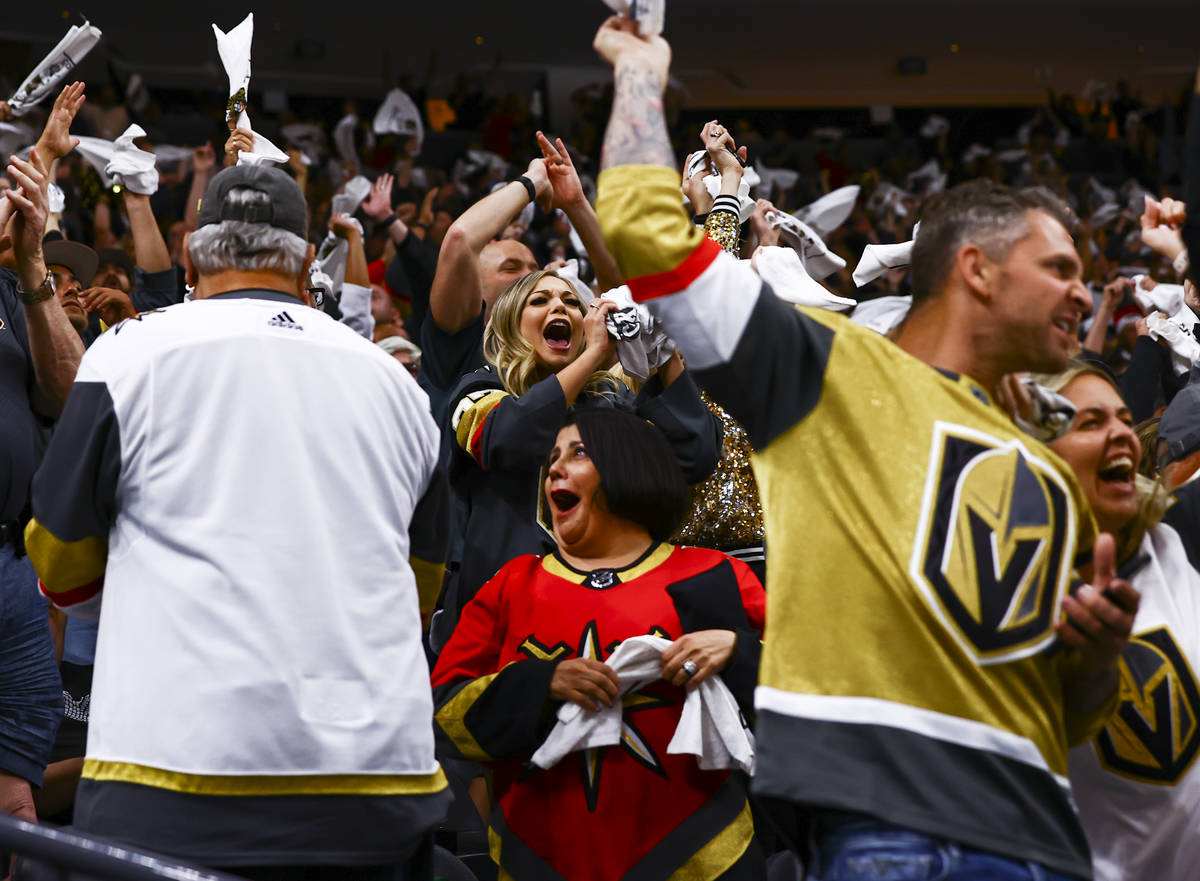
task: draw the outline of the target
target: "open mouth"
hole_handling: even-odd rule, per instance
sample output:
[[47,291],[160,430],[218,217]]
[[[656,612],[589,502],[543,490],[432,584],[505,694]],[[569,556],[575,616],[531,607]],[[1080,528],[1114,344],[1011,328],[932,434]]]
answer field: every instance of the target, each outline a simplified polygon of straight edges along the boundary
[[1103,468],[1098,470],[1097,475],[1100,480],[1106,483],[1113,483],[1128,484],[1133,481],[1134,469],[1132,458],[1128,456],[1122,456],[1115,459]]
[[1074,337],[1077,332],[1075,323],[1066,319],[1060,319],[1053,322],[1054,326],[1061,330],[1069,337]]
[[574,509],[580,500],[579,496],[567,490],[555,490],[550,493],[550,499],[552,504],[560,515],[565,514]]
[[548,347],[554,350],[566,351],[571,347],[572,328],[570,323],[567,319],[559,318],[549,322],[544,329],[543,335]]

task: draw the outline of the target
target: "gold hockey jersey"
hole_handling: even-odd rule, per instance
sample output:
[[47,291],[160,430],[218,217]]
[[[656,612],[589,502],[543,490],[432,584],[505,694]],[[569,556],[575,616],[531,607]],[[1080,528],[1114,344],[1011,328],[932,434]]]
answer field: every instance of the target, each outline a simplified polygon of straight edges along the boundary
[[747,429],[752,443],[769,544],[767,629],[756,705],[759,754],[755,791],[794,802],[867,813],[899,825],[1088,878],[1091,859],[1066,778],[1068,746],[1098,729],[1115,702],[1089,718],[1074,717],[1064,709],[1064,679],[1075,656],[1057,643],[1053,628],[1076,567],[1090,554],[1096,531],[1084,497],[1068,467],[1041,443],[1021,433],[974,380],[937,371],[874,333],[828,311],[793,307],[776,298],[758,276],[693,229],[679,205],[677,174],[654,166],[624,166],[603,172],[597,213],[635,298],[648,306],[676,341],[700,384]]

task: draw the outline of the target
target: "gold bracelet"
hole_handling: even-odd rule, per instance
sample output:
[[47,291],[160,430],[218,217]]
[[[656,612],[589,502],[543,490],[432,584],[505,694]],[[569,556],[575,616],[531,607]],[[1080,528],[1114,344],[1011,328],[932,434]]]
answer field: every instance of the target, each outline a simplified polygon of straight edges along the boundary
[[17,298],[26,306],[31,306],[46,301],[55,295],[52,272],[48,268],[46,277],[42,283],[31,292],[23,291],[18,283],[16,290]]

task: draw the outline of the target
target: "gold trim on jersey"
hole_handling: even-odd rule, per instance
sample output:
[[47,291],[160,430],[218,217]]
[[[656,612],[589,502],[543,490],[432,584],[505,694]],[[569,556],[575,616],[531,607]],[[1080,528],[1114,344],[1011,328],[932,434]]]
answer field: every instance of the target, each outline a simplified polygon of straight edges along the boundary
[[430,774],[398,775],[394,774],[236,775],[214,775],[176,772],[139,764],[88,759],[84,763],[82,777],[100,782],[125,782],[190,794],[220,796],[317,795],[419,795],[440,792],[449,785],[441,768]]
[[708,881],[719,877],[740,859],[752,841],[754,828],[750,807],[747,801],[742,810],[730,824],[691,856],[683,865],[669,876],[667,881]]
[[492,761],[492,757],[480,745],[465,723],[465,716],[477,700],[501,671],[497,671],[469,682],[434,713],[434,720],[446,733],[464,758],[480,762]]
[[[661,542],[643,557],[635,561],[625,568],[613,570],[618,579],[618,583],[626,583],[644,575],[665,562],[674,550],[675,546],[666,542]],[[590,573],[575,569],[554,554],[547,554],[542,561],[543,568],[550,574],[576,584],[585,584]]]

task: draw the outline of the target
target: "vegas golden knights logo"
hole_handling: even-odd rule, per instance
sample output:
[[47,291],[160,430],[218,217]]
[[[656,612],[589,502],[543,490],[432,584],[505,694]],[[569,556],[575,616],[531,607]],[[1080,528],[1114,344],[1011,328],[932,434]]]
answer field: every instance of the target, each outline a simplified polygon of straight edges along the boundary
[[938,422],[935,429],[910,574],[937,616],[978,664],[1010,661],[1038,652],[1053,639],[1053,626],[1061,598],[1070,580],[1075,544],[1075,513],[1071,495],[1061,475],[1052,465],[1032,454],[1019,439],[1001,440],[974,429]]
[[1200,751],[1200,691],[1193,673],[1167,628],[1161,627],[1138,635],[1130,640],[1120,659],[1119,708],[1096,738],[1095,745],[1102,765],[1109,770],[1147,783],[1174,784],[1185,774]]

